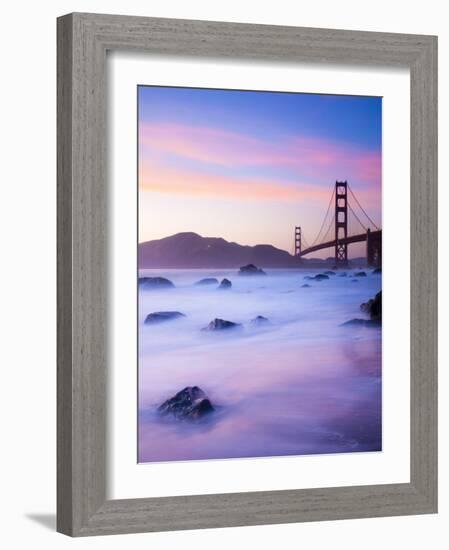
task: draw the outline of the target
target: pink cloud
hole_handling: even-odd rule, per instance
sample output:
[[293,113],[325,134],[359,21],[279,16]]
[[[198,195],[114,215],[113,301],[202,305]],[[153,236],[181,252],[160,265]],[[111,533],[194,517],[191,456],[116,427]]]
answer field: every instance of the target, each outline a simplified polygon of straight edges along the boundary
[[379,185],[381,180],[381,156],[379,152],[361,149],[351,144],[337,143],[322,139],[298,136],[285,138],[281,143],[274,143],[240,133],[206,127],[193,127],[177,124],[142,124],[140,128],[140,144],[142,157],[169,154],[187,159],[222,166],[273,167],[288,168],[309,179],[329,179],[330,183],[338,179],[345,179],[358,183]]
[[290,184],[280,184],[278,180],[230,177],[217,174],[210,175],[166,166],[157,162],[146,160],[141,160],[139,168],[139,188],[143,190],[161,193],[223,197],[237,199],[270,200],[308,200],[313,199],[324,202],[329,199],[329,190],[306,182],[298,182]]
[[148,148],[151,152],[168,153],[194,160],[222,165],[226,165],[230,162],[243,164],[248,161],[247,154],[245,160],[245,151],[251,151],[260,146],[259,140],[239,134],[213,128],[197,127],[192,127],[175,124],[160,124],[156,125],[142,124],[140,128],[139,142],[144,148]]

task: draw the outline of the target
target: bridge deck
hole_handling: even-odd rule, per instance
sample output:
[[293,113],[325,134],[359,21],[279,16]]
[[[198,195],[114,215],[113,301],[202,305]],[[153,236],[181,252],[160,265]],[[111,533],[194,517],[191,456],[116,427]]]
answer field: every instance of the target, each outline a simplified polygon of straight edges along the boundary
[[[311,253],[324,249],[334,247],[336,246],[336,239],[318,244],[307,248],[301,251],[300,257],[304,256]],[[367,232],[361,234],[349,236],[345,239],[340,239],[338,243],[344,244],[348,244],[366,241],[367,237]],[[377,231],[371,231],[370,236],[375,239],[381,237],[382,229]]]

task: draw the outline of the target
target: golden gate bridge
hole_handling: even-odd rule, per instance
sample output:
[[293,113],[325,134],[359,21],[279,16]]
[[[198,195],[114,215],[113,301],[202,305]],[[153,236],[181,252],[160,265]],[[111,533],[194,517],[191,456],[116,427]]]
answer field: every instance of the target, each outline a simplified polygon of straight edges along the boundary
[[382,259],[382,230],[370,217],[360,203],[347,181],[336,181],[324,218],[319,231],[311,245],[308,244],[301,226],[295,226],[294,245],[294,255],[300,258],[317,251],[333,247],[335,251],[335,268],[348,266],[348,246],[353,243],[366,242],[366,257],[368,266],[380,267]]

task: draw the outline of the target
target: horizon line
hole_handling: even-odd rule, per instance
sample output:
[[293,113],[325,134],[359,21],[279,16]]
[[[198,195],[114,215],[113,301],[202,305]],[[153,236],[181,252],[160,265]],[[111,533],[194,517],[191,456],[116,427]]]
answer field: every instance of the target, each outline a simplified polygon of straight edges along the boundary
[[[292,258],[298,258],[293,254],[284,248],[280,248],[272,244],[268,243],[259,243],[254,245],[248,244],[242,244],[236,241],[230,241],[222,237],[207,237],[193,231],[182,231],[167,236],[158,238],[141,241],[138,241],[138,246],[148,243],[162,240],[180,235],[194,235],[202,239],[213,239],[222,240],[230,244],[235,244],[239,246],[253,248],[259,246],[269,246],[275,249],[280,251],[285,252]],[[312,256],[307,258],[301,257],[298,259],[303,259],[309,261],[313,260],[320,261],[325,261],[333,259],[332,255],[323,258]],[[348,259],[351,260],[362,258],[364,256],[352,256],[352,257],[348,255]],[[329,247],[330,251],[333,247],[333,245]]]

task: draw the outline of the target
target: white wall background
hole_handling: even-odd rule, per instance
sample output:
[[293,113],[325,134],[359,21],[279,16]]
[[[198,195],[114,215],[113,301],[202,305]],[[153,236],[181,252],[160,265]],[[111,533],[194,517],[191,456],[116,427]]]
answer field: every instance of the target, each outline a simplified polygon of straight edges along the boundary
[[171,546],[221,548],[257,547],[261,549],[279,546],[313,548],[378,549],[399,544],[409,550],[427,547],[434,549],[446,548],[449,516],[449,488],[447,467],[449,451],[447,421],[449,410],[447,365],[449,361],[444,310],[449,306],[444,276],[449,265],[443,255],[447,250],[443,238],[449,236],[449,217],[442,215],[440,226],[441,281],[440,414],[440,514],[433,516],[391,518],[156,534],[133,535],[72,540],[54,532],[55,508],[55,183],[56,16],[73,11],[83,11],[169,17],[414,33],[438,34],[440,58],[440,208],[449,201],[447,152],[448,148],[449,42],[445,4],[438,0],[424,2],[380,0],[365,2],[351,0],[308,2],[281,0],[264,4],[258,1],[164,0],[160,2],[132,0],[111,2],[96,0],[25,2],[17,0],[3,5],[1,40],[0,133],[1,138],[0,191],[1,280],[0,287],[1,356],[0,413],[0,493],[1,541],[4,548],[41,547],[50,550],[54,548],[119,548],[126,544],[138,548],[166,548]]

